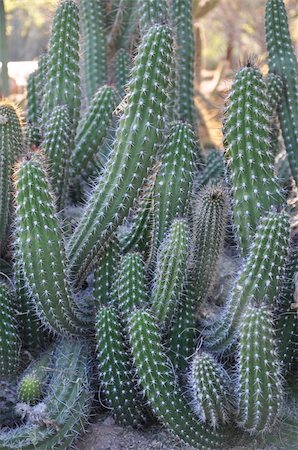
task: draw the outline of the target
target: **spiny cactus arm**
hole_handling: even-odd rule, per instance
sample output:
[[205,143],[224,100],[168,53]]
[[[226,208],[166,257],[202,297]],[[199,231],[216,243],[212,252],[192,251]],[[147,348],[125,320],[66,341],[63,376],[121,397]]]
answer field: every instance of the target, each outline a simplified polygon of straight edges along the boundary
[[107,81],[107,49],[104,16],[102,0],[80,0],[80,8],[82,23],[83,40],[84,60],[84,70],[85,74],[87,95],[89,100],[91,100],[98,89],[101,86]]
[[105,158],[100,153],[100,148],[108,134],[109,127],[112,123],[113,113],[117,105],[118,100],[118,96],[113,88],[108,86],[103,86],[94,95],[89,106],[88,110],[81,119],[79,123],[75,139],[75,145],[74,150],[71,155],[71,170],[72,178],[82,179],[89,182],[90,176],[95,176],[105,166]]
[[65,208],[67,201],[67,197],[69,185],[70,170],[69,163],[73,133],[72,123],[70,117],[68,107],[57,105],[52,111],[47,122],[44,127],[44,138],[42,143],[42,147],[46,155],[47,160],[49,164],[49,168],[51,181],[57,199],[56,206],[57,211],[61,211]]
[[17,322],[15,315],[13,297],[11,292],[6,284],[2,281],[0,281],[0,379],[14,377],[17,373],[19,366],[19,340]]
[[119,242],[116,236],[114,234],[111,239],[107,243],[104,251],[99,259],[94,271],[93,292],[93,296],[97,306],[103,306],[108,304],[110,300],[111,290],[113,282],[116,279],[120,261],[120,249]]
[[39,122],[41,114],[38,101],[37,86],[37,71],[30,74],[28,79],[27,92],[27,98],[28,120],[30,128],[30,140],[29,142],[37,147],[40,145],[41,139],[39,126]]
[[182,293],[185,280],[189,241],[189,230],[186,220],[182,219],[175,219],[172,224],[167,235],[161,245],[158,253],[151,298],[152,306],[152,311],[162,332],[167,328],[178,306]]
[[195,354],[191,362],[188,382],[192,395],[193,400],[192,404],[194,409],[203,422],[208,422],[213,428],[230,421],[232,415],[235,411],[235,400],[232,395],[232,382],[226,370],[208,353],[203,352]]
[[82,334],[86,325],[83,319],[79,318],[72,296],[68,278],[62,231],[55,212],[51,190],[44,167],[44,159],[40,153],[34,153],[26,157],[19,163],[15,173],[17,232],[16,246],[21,256],[22,268],[40,319],[49,329],[58,333]]
[[138,38],[138,0],[120,0],[118,8],[114,23],[111,31],[109,37],[109,43],[111,48],[115,51],[120,48],[124,48],[131,52],[133,46]]
[[219,151],[214,149],[215,150],[210,150],[207,156],[206,162],[205,166],[202,171],[198,173],[194,180],[194,188],[195,192],[199,191],[200,189],[208,184],[216,184],[224,178],[225,172],[223,153]]
[[[38,106],[40,111],[42,112],[43,110],[43,102],[46,84],[47,82],[47,72],[48,56],[46,52],[42,52],[39,57],[38,63],[38,67],[36,73],[36,93],[38,100]],[[41,122],[41,126],[44,125]]]
[[279,148],[278,142],[280,131],[277,115],[277,109],[280,103],[283,91],[283,83],[282,78],[274,73],[269,73],[266,79],[266,82],[268,94],[268,100],[270,119],[270,127],[271,131],[270,140],[270,150],[272,155],[276,156],[278,152]]
[[129,359],[124,338],[123,330],[115,308],[113,307],[101,307],[98,312],[97,317],[96,331],[97,335],[97,351],[98,357],[102,391],[104,398],[107,402],[109,407],[113,408],[113,413],[117,421],[121,424],[125,425],[138,426],[146,421],[141,405],[133,380],[132,368]]
[[194,251],[192,259],[190,263],[190,277],[193,283],[196,300],[199,304],[205,300],[212,287],[218,267],[220,257],[223,251],[228,213],[228,206],[227,195],[224,188],[215,186],[202,189],[194,203],[193,212],[193,229]]
[[144,37],[135,64],[132,76],[128,105],[120,121],[119,127],[116,133],[114,146],[105,169],[99,178],[87,205],[83,216],[69,242],[68,251],[72,273],[82,279],[89,269],[95,263],[103,244],[127,215],[147,175],[155,150],[155,144],[160,142],[169,89],[169,76],[173,63],[172,37],[169,28],[162,26],[154,26]]
[[167,0],[138,0],[139,18],[140,28],[142,33],[146,32],[151,26],[158,24],[162,24],[166,22],[168,17],[168,9]]
[[270,152],[270,120],[266,85],[259,70],[249,63],[237,73],[227,104],[225,112],[224,134],[226,149],[226,157],[232,187],[233,199],[233,214],[239,243],[243,256],[247,255],[249,245],[257,227],[260,217],[274,205],[281,205],[284,201],[281,189],[274,175],[273,156]]
[[124,98],[126,94],[126,87],[128,84],[131,66],[131,58],[129,54],[126,50],[122,48],[117,51],[115,59],[115,79],[116,87],[121,97]]
[[236,279],[229,299],[221,314],[209,328],[205,330],[206,336],[206,346],[216,352],[221,352],[230,347],[238,334],[241,318],[253,300],[258,304],[264,302],[272,307],[276,305],[284,275],[284,269],[287,259],[289,243],[289,228],[288,217],[284,212],[276,213],[272,212],[261,219],[260,223],[258,228],[247,259],[242,270]]
[[58,7],[54,19],[50,41],[50,47],[48,52],[47,73],[42,115],[43,123],[45,124],[54,107],[65,105],[68,107],[74,131],[76,128],[80,111],[80,97],[79,58],[79,16],[78,7],[73,0],[62,0]]
[[216,431],[209,427],[201,424],[184,399],[181,390],[178,388],[173,369],[170,365],[161,343],[161,339],[153,318],[147,311],[135,311],[131,316],[129,323],[130,332],[129,333],[133,356],[139,378],[146,395],[153,410],[164,425],[174,434],[184,442],[199,449],[214,449],[223,447],[225,438],[220,429]]
[[194,103],[194,88],[193,84],[194,76],[194,40],[192,24],[192,0],[172,0],[171,15],[171,19],[176,36],[177,46],[177,61],[178,83],[178,101],[177,103],[179,119],[188,121],[196,130],[197,124],[197,116]]
[[266,42],[269,55],[268,59],[270,71],[279,75],[282,79],[284,87],[282,92],[281,101],[278,109],[278,113],[284,141],[288,155],[292,174],[297,185],[298,183],[298,64],[294,49],[292,44],[288,26],[287,15],[283,0],[266,0],[266,7],[265,25],[266,31]]
[[258,307],[250,306],[243,317],[240,329],[239,360],[239,414],[238,421],[239,425],[251,433],[266,432],[272,429],[277,419],[280,409],[283,395],[282,392],[281,373],[274,336],[272,316],[266,304]]
[[13,152],[15,160],[20,156],[23,150],[23,119],[21,110],[14,104],[4,99],[4,100],[0,101],[0,117],[2,117],[1,121],[3,125],[6,125],[6,127],[9,131],[13,145]]
[[16,428],[0,432],[0,447],[4,450],[18,449],[27,450],[34,450],[41,447],[45,450],[69,448],[74,441],[83,430],[90,412],[93,394],[91,386],[92,372],[92,365],[90,364],[88,347],[85,342],[63,340],[57,347],[54,357],[53,375],[47,390],[47,394],[43,401],[27,411],[27,423]]

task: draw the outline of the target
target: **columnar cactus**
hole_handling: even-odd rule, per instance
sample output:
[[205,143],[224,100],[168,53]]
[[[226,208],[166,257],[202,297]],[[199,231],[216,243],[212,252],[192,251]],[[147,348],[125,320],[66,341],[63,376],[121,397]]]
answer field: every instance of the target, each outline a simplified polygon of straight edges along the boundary
[[278,142],[280,131],[277,116],[277,109],[280,103],[283,91],[283,83],[282,78],[274,73],[269,73],[266,79],[267,90],[268,92],[268,97],[269,113],[271,117],[270,122],[271,133],[270,140],[270,149],[271,153],[275,156],[278,152],[279,148]]
[[128,84],[131,67],[131,58],[129,54],[124,48],[118,50],[116,54],[115,61],[115,79],[116,87],[119,93],[122,98],[126,95],[126,88]]
[[155,26],[149,30],[143,39],[132,75],[128,105],[121,119],[115,138],[114,147],[102,175],[98,180],[87,205],[83,216],[69,242],[68,253],[70,258],[71,268],[74,275],[80,273],[82,278],[90,266],[94,264],[104,243],[123,220],[128,213],[133,204],[134,199],[142,185],[148,171],[155,148],[161,137],[161,132],[164,126],[164,117],[169,89],[169,75],[173,65],[172,55],[172,38],[169,29],[164,26]]
[[58,212],[66,207],[67,199],[69,184],[70,161],[69,163],[73,133],[72,124],[67,106],[61,106],[57,105],[52,111],[47,122],[44,127],[44,138],[42,143],[42,147],[45,152],[48,161],[51,181],[57,200],[56,208]]
[[29,141],[31,145],[39,146],[41,141],[40,131],[40,127],[41,111],[39,107],[39,101],[37,93],[37,72],[34,72],[29,75],[27,89],[27,103],[28,115],[27,113],[28,118],[30,135],[30,139]]
[[273,212],[261,219],[261,220],[258,228],[247,259],[242,270],[235,281],[230,297],[222,313],[207,332],[208,337],[206,341],[207,346],[214,351],[222,352],[231,345],[237,336],[242,316],[254,301],[256,304],[265,303],[271,307],[275,306],[279,294],[284,273],[284,268],[288,252],[289,226],[286,213],[273,213]]
[[132,370],[131,363],[127,354],[122,327],[116,309],[112,306],[108,307],[101,307],[98,312],[97,317],[96,331],[97,335],[97,351],[99,363],[102,392],[104,399],[112,410],[115,417],[119,423],[124,425],[139,426],[146,421],[132,377]]
[[154,25],[159,24],[163,24],[167,20],[168,12],[168,6],[166,0],[138,0],[139,15],[140,27],[142,32],[144,32],[149,28]]
[[43,102],[45,90],[45,88],[47,81],[47,74],[48,66],[47,68],[48,60],[48,56],[46,52],[42,52],[39,58],[38,63],[38,67],[36,73],[36,94],[38,99],[38,103],[39,109],[42,114],[43,106]]
[[157,257],[157,261],[154,278],[151,298],[152,304],[152,311],[156,318],[157,322],[163,330],[167,328],[180,301],[185,281],[187,256],[188,256],[189,238],[189,232],[187,222],[183,219],[177,219],[173,221],[168,233],[161,244]]
[[74,150],[71,155],[71,171],[73,179],[88,181],[91,176],[95,177],[105,164],[105,157],[101,153],[101,147],[108,134],[108,130],[112,123],[113,113],[117,105],[118,96],[113,88],[108,86],[104,86],[97,91],[92,99],[88,110],[81,119],[79,123],[75,139],[75,143]]
[[17,324],[14,309],[14,302],[12,294],[7,285],[2,281],[0,281],[0,379],[10,377],[14,377],[17,373],[19,366],[19,340]]
[[55,14],[51,37],[47,63],[47,73],[45,91],[43,102],[43,125],[47,122],[48,118],[54,107],[59,106],[66,105],[68,108],[74,131],[78,121],[80,110],[80,89],[79,66],[79,19],[78,8],[76,4],[73,0],[63,0],[59,5]]
[[239,393],[240,397],[238,422],[240,426],[252,433],[263,432],[269,431],[275,424],[281,409],[282,393],[281,374],[277,354],[276,343],[274,337],[272,316],[267,305],[262,305],[257,307],[253,306],[249,307],[243,317],[240,329],[239,360]]
[[205,166],[201,172],[200,171],[194,181],[194,185],[195,191],[197,191],[208,184],[216,184],[224,178],[224,174],[225,172],[223,154],[219,151],[214,149],[209,151],[206,160]]
[[83,40],[84,60],[86,84],[86,88],[88,99],[91,100],[96,92],[107,80],[107,49],[104,18],[103,11],[103,4],[102,0],[80,0],[80,9],[82,21]]
[[242,255],[246,255],[249,249],[249,244],[256,230],[260,217],[274,205],[280,205],[284,201],[280,188],[274,175],[273,157],[270,153],[270,120],[266,85],[259,70],[249,62],[246,67],[242,68],[236,76],[227,104],[225,114],[224,133],[226,149],[226,158],[228,162],[228,168],[231,180],[233,197],[233,214]]
[[189,377],[189,385],[192,395],[193,400],[192,404],[194,409],[203,422],[207,422],[214,428],[229,421],[235,409],[234,400],[232,396],[232,381],[225,369],[208,353],[203,352],[201,353],[196,353],[191,362]]
[[62,232],[55,213],[51,189],[44,170],[42,154],[36,153],[24,158],[19,164],[16,173],[16,197],[17,207],[16,211],[17,219],[17,235],[16,246],[21,257],[22,265],[27,284],[37,309],[38,314],[43,323],[52,331],[60,333],[82,334],[85,330],[84,320],[80,318],[72,297],[66,265]]
[[278,111],[279,119],[293,177],[298,185],[298,64],[294,49],[292,44],[288,26],[287,15],[283,0],[266,0],[266,18],[265,22],[266,34],[266,42],[269,55],[268,59],[270,71],[279,75],[282,79],[284,87],[282,93],[280,105]]

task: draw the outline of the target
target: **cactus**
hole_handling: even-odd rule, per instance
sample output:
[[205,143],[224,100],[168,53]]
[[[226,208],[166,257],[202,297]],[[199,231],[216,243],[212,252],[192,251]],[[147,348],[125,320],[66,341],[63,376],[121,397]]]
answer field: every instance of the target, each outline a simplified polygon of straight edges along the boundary
[[42,116],[43,124],[46,124],[49,116],[56,106],[67,106],[72,124],[73,130],[75,130],[78,122],[80,110],[80,90],[79,67],[79,19],[78,8],[73,0],[63,0],[58,7],[54,18],[47,63],[47,73],[45,91],[43,101],[43,107]]
[[200,171],[194,181],[194,188],[195,192],[199,191],[202,188],[208,184],[216,184],[222,180],[223,180],[225,172],[224,167],[224,162],[223,155],[220,151],[213,149],[215,150],[210,150],[207,156],[205,166],[201,172]]
[[156,318],[161,330],[167,328],[178,305],[181,298],[183,287],[185,281],[186,265],[188,253],[189,237],[188,225],[184,219],[175,219],[172,224],[167,235],[161,245],[158,254],[151,298],[152,304],[152,311]]
[[23,378],[20,383],[18,388],[18,393],[19,401],[31,405],[35,404],[40,398],[41,396],[41,384],[39,379],[33,374],[32,375],[28,375]]
[[94,96],[87,111],[80,121],[75,139],[75,147],[71,157],[71,172],[73,178],[82,179],[88,181],[91,176],[96,176],[100,170],[105,166],[105,159],[101,152],[100,148],[108,134],[109,127],[112,123],[113,113],[117,105],[117,96],[113,88],[108,86],[104,86],[97,91]]
[[44,168],[42,154],[36,153],[20,161],[16,172],[17,234],[16,246],[21,256],[22,266],[27,284],[37,309],[38,314],[42,322],[52,331],[61,333],[83,334],[86,324],[79,314],[72,297],[66,268],[63,239],[61,235],[61,229],[55,214],[51,191]]
[[28,416],[25,424],[12,429],[0,431],[0,448],[4,450],[19,449],[33,450],[37,448],[51,449],[58,448],[69,448],[78,435],[83,429],[91,408],[92,394],[91,387],[92,369],[90,364],[88,347],[85,342],[63,340],[57,346],[54,356],[53,376],[50,381],[45,398],[31,409],[20,404],[19,409],[22,414]]
[[265,21],[266,35],[266,42],[269,55],[268,59],[270,71],[275,73],[281,77],[284,86],[278,111],[279,119],[283,137],[289,160],[292,173],[297,185],[298,183],[298,92],[298,65],[288,28],[287,15],[283,0],[266,0],[266,17]]
[[71,147],[73,130],[68,109],[66,106],[56,106],[51,113],[47,122],[44,127],[44,139],[42,145],[42,147],[45,152],[49,166],[50,176],[53,188],[57,199],[56,206],[58,212],[66,207],[69,184],[69,170],[70,172],[69,162]]
[[192,0],[172,0],[172,13],[171,18],[175,32],[177,47],[177,61],[178,83],[178,103],[177,103],[179,119],[184,120],[188,122],[196,128],[197,122],[196,112],[194,102],[194,88],[193,84],[194,74],[194,41],[192,25]]
[[132,369],[126,349],[126,345],[124,340],[122,327],[114,307],[103,307],[98,310],[96,327],[97,337],[97,350],[98,356],[102,390],[109,407],[112,408],[115,417],[119,423],[124,425],[139,426],[146,421],[132,378]]
[[4,282],[0,280],[0,378],[14,377],[18,371],[19,365],[19,341],[17,323],[14,312],[14,305],[12,293]]
[[207,337],[206,346],[214,351],[221,352],[230,346],[237,336],[239,326],[241,322],[241,318],[253,301],[257,304],[261,302],[265,303],[271,307],[275,306],[279,293],[284,273],[284,266],[286,261],[288,250],[289,228],[288,219],[285,213],[275,213],[271,212],[261,220],[251,247],[249,255],[242,270],[235,281],[230,297],[222,313],[216,320],[209,330],[206,330]]
[[163,26],[155,26],[145,35],[137,57],[133,73],[127,109],[121,119],[115,138],[114,147],[108,162],[92,193],[82,218],[69,242],[68,253],[70,257],[71,269],[74,275],[79,274],[79,278],[83,278],[90,267],[94,264],[103,244],[127,215],[148,171],[155,148],[155,144],[159,142],[161,131],[164,125],[164,116],[169,86],[169,76],[172,66],[172,39],[169,29]]
[[269,113],[271,117],[270,124],[271,131],[270,142],[270,148],[271,154],[276,155],[278,152],[278,140],[280,131],[276,114],[277,114],[277,109],[281,100],[283,89],[283,82],[281,77],[273,73],[269,73],[266,79],[266,84],[268,93],[268,97]]
[[37,72],[34,72],[29,75],[28,81],[27,92],[27,96],[28,120],[30,127],[30,140],[29,142],[37,147],[41,144],[41,138],[39,126],[39,123],[41,112],[39,108],[38,98],[37,91]]
[[256,307],[251,305],[247,310],[243,317],[240,329],[239,360],[239,394],[240,398],[239,405],[239,414],[238,421],[239,425],[251,433],[255,433],[266,432],[272,429],[276,421],[280,411],[283,394],[282,393],[281,376],[274,337],[272,316],[267,304]]
[[[139,378],[151,406],[154,412],[161,421],[178,437],[185,443],[200,449],[214,449],[223,447],[225,437],[221,430],[215,431],[207,426],[201,424],[193,413],[183,397],[180,389],[177,385],[174,372],[168,362],[168,359],[163,349],[158,331],[153,319],[147,311],[135,311],[131,316],[129,323],[130,331],[129,333],[133,356]],[[233,438],[230,434],[230,444]]]
[[130,56],[126,50],[122,48],[118,50],[116,54],[115,67],[115,81],[118,92],[123,99],[126,94],[126,87],[128,84],[130,72],[131,64],[131,60]]
[[222,366],[208,353],[203,352],[201,353],[196,353],[191,362],[189,377],[189,385],[192,395],[194,409],[203,422],[207,422],[214,428],[222,424],[229,422],[234,409],[233,401],[231,385],[231,380],[228,374]]
[[162,24],[166,22],[168,14],[168,6],[166,0],[138,0],[139,16],[139,20],[141,32],[143,33],[149,28],[154,25],[158,24]]
[[[46,84],[47,82],[48,60],[48,56],[46,52],[42,52],[40,55],[38,62],[38,67],[36,73],[36,94],[38,102],[38,107],[41,113],[42,113],[43,109],[43,102]],[[41,126],[43,125],[41,122]]]
[[250,241],[254,235],[261,216],[273,206],[282,204],[284,200],[279,186],[274,176],[273,157],[270,153],[270,121],[266,85],[259,70],[249,63],[238,72],[229,97],[225,113],[224,133],[226,149],[226,155],[231,180],[233,196],[233,214],[242,255],[247,255]]
[[113,282],[115,278],[120,261],[120,249],[119,242],[116,236],[112,236],[112,238],[106,243],[105,250],[102,254],[98,262],[94,271],[93,290],[93,296],[96,303],[98,307],[103,306],[108,304],[110,300],[111,291]]
[[82,21],[83,40],[84,60],[84,64],[87,96],[90,101],[99,87],[101,87],[107,80],[107,54],[105,28],[102,1],[100,0],[80,0],[80,9]]

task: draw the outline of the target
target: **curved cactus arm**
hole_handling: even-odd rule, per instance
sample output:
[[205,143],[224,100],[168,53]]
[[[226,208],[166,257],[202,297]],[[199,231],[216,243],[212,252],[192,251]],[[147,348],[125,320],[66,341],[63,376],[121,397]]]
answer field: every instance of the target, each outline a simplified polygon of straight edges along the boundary
[[78,122],[80,111],[80,98],[81,94],[80,89],[79,66],[79,16],[77,4],[72,0],[62,0],[58,7],[54,19],[50,41],[50,47],[48,52],[47,71],[46,84],[44,93],[42,117],[43,124],[45,125],[54,107],[64,105],[68,107],[69,112],[73,128],[75,131]]
[[38,314],[43,323],[52,331],[59,333],[81,334],[85,332],[86,324],[79,314],[72,297],[65,259],[64,243],[62,236],[62,231],[55,212],[51,190],[45,171],[43,156],[39,153],[35,153],[20,161],[15,174],[16,199],[17,235],[16,245],[21,258],[21,262],[27,284],[37,309]]
[[266,17],[265,21],[266,35],[266,42],[269,55],[268,59],[270,71],[275,73],[281,77],[283,82],[284,87],[282,92],[281,101],[278,110],[279,119],[283,137],[291,168],[292,174],[297,185],[298,183],[298,64],[294,49],[292,44],[288,26],[287,15],[283,0],[266,0]]
[[34,450],[39,447],[48,450],[69,448],[84,428],[90,413],[93,395],[91,386],[92,370],[88,348],[85,342],[63,340],[57,346],[54,356],[53,374],[44,400],[30,409],[23,410],[20,403],[21,413],[27,413],[27,420],[25,424],[18,427],[0,432],[0,447],[4,450],[18,449],[27,450]]
[[141,32],[142,33],[146,32],[151,26],[158,24],[162,24],[166,22],[168,17],[168,9],[167,0],[138,0],[139,20]]
[[30,74],[28,79],[27,92],[27,101],[28,119],[30,130],[30,137],[29,141],[30,145],[35,145],[37,148],[41,142],[40,125],[41,109],[40,111],[37,90],[37,71]]
[[20,343],[18,333],[17,321],[15,316],[13,296],[7,285],[2,281],[0,281],[0,379],[4,378],[8,378],[16,376],[19,366],[19,351]]
[[277,419],[280,412],[283,395],[282,389],[280,365],[278,360],[276,344],[274,337],[272,316],[266,304],[258,307],[250,306],[243,317],[240,329],[239,360],[239,394],[240,398],[239,405],[239,414],[238,421],[239,425],[251,433],[266,432],[270,431],[273,427]]
[[64,209],[67,203],[67,197],[69,185],[70,172],[69,161],[73,136],[72,124],[67,106],[56,106],[51,113],[47,122],[44,127],[44,138],[42,143],[42,147],[46,155],[49,165],[49,169],[51,181],[57,199],[56,204],[57,211],[60,211]]
[[152,307],[152,311],[156,318],[157,322],[160,326],[161,331],[167,329],[178,305],[181,297],[185,280],[189,241],[189,232],[187,222],[183,219],[175,219],[172,224],[167,235],[161,245],[158,253],[151,297]]
[[131,364],[128,355],[121,323],[114,307],[101,307],[98,312],[97,317],[96,331],[97,335],[97,350],[101,382],[102,392],[109,407],[112,408],[114,416],[119,423],[124,425],[139,426],[146,421],[145,415],[142,408],[133,380],[133,376]]
[[192,404],[194,409],[203,422],[207,422],[214,428],[231,420],[231,416],[235,413],[235,399],[232,394],[232,381],[225,369],[208,353],[203,352],[201,353],[196,353],[191,361],[188,381],[193,400]]
[[241,272],[236,279],[229,299],[222,313],[209,328],[205,330],[206,336],[206,346],[212,350],[218,352],[222,352],[231,346],[238,334],[242,316],[253,301],[259,304],[262,302],[268,304],[272,307],[276,304],[279,295],[284,274],[284,270],[288,254],[289,240],[289,227],[288,218],[285,213],[272,213],[262,218],[258,228],[248,257]]
[[[156,415],[167,428],[184,442],[198,449],[210,449],[223,448],[225,445],[225,437],[221,429],[216,431],[209,427],[201,424],[184,399],[181,390],[177,385],[173,369],[170,365],[161,343],[161,339],[159,334],[153,317],[146,311],[135,311],[131,316],[129,323],[130,332],[129,333],[133,356],[139,378],[151,406]],[[234,440],[230,432],[229,436],[230,443]]]
[[251,240],[256,230],[260,217],[274,205],[281,205],[284,201],[281,189],[274,175],[273,156],[270,152],[270,120],[266,85],[259,70],[250,63],[239,71],[233,84],[225,112],[224,134],[226,149],[226,156],[231,183],[233,198],[233,214],[240,247],[243,255],[247,254]]
[[128,105],[121,119],[116,135],[113,149],[104,171],[98,180],[87,205],[83,216],[69,242],[68,251],[72,273],[82,279],[95,262],[105,242],[127,215],[148,173],[155,150],[155,144],[160,142],[169,89],[169,76],[173,63],[172,37],[169,28],[162,26],[154,26],[144,37],[135,64],[132,76]]
[[74,150],[71,155],[71,173],[74,185],[76,180],[80,181],[82,179],[88,182],[91,176],[95,177],[105,164],[105,159],[101,153],[101,147],[108,134],[109,128],[112,124],[113,114],[117,105],[118,100],[118,96],[113,88],[108,86],[103,86],[94,95],[87,111],[81,119],[79,123],[75,139]]
[[106,83],[107,79],[107,47],[105,30],[104,15],[102,0],[80,0],[80,10],[82,22],[83,43],[84,57],[84,67],[87,96],[90,101],[99,87]]
[[124,98],[126,94],[126,88],[128,84],[129,80],[130,73],[131,67],[131,58],[129,54],[125,49],[122,48],[117,51],[115,58],[115,81],[116,87],[121,97]]

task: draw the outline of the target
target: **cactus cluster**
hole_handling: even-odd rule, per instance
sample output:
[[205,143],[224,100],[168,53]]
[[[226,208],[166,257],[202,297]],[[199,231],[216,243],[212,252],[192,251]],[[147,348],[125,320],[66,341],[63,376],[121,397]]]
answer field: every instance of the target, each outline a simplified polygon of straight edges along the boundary
[[[26,122],[16,107],[4,99],[0,105],[0,386],[13,386],[18,395],[15,403],[9,402],[9,414],[1,414],[0,449],[70,449],[98,404],[107,406],[119,424],[142,428],[158,421],[184,443],[200,450],[242,447],[263,448],[288,431],[288,395],[291,378],[297,375],[296,359],[298,342],[297,251],[295,228],[286,200],[295,195],[294,182],[287,192],[276,173],[275,158],[285,146],[294,180],[298,182],[297,149],[297,64],[290,40],[283,0],[267,0],[266,27],[270,73],[265,77],[251,59],[238,72],[227,97],[223,120],[223,144],[225,149],[206,150],[198,134],[194,96],[194,51],[191,0],[86,1],[60,0],[54,19],[48,51],[40,56],[37,69],[28,79]],[[217,291],[225,266],[235,258],[231,287],[220,286],[221,298]],[[218,2],[210,1],[198,6],[209,9]],[[80,60],[80,39],[84,50]]]

